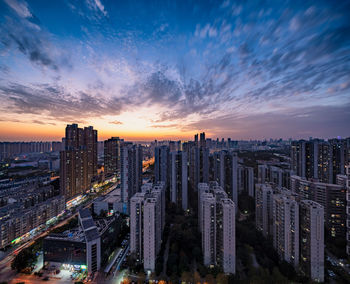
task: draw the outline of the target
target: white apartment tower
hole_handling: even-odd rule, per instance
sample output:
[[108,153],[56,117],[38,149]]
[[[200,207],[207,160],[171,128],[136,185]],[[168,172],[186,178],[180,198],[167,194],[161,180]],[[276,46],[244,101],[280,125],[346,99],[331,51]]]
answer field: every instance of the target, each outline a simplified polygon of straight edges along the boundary
[[141,192],[136,193],[130,200],[130,252],[137,254],[137,261],[143,262],[145,271],[154,271],[155,269],[156,258],[161,246],[162,238],[162,233],[165,222],[165,183],[162,182],[155,185],[149,184],[142,185]]
[[269,184],[256,184],[255,189],[256,214],[256,226],[257,230],[261,231],[265,237],[273,234],[273,190]]
[[278,253],[280,258],[292,264],[297,268],[299,264],[299,207],[297,201],[291,196],[284,194],[275,194],[273,197],[273,244]]
[[320,282],[324,282],[324,209],[322,205],[310,200],[302,200],[300,203],[300,267],[302,272],[310,277],[313,281]]
[[199,184],[198,188],[199,192],[199,203],[198,213],[200,217],[200,228],[202,235],[202,244],[204,263],[207,266],[218,266],[222,267],[225,273],[235,273],[235,205],[233,201],[227,197],[227,193],[215,182],[210,184],[210,188],[207,184]]

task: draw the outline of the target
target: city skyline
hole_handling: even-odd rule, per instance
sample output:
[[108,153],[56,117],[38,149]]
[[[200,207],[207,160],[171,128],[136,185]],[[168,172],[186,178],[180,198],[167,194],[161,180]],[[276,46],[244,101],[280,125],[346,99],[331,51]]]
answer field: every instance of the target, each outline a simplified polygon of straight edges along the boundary
[[349,1],[317,1],[288,1],[283,4],[274,1],[242,3],[238,1],[197,1],[187,2],[165,1],[135,1],[120,3],[104,0],[70,1],[44,1],[0,0],[0,31],[3,36],[0,45],[0,117],[0,141],[61,140],[66,124],[75,123],[85,126],[93,125],[99,132],[100,141],[117,135],[128,140],[149,141],[155,139],[191,139],[194,133],[205,131],[208,137],[230,137],[234,139],[303,138],[314,137],[331,138],[339,136],[346,137],[350,118],[350,70]]

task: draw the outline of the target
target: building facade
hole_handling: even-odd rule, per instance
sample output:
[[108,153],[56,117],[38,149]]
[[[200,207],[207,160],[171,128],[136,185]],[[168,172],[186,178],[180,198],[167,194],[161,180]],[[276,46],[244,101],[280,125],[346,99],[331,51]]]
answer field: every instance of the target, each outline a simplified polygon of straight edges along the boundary
[[274,194],[273,199],[273,244],[280,258],[294,265],[294,267],[298,267],[299,263],[299,207],[297,201],[293,197],[283,194]]
[[97,130],[94,130],[92,126],[83,128],[79,128],[77,124],[70,125],[67,125],[66,129],[65,144],[65,150],[60,152],[60,178],[61,194],[65,196],[66,200],[69,200],[80,194],[84,193],[90,189],[92,180],[97,174]]
[[137,261],[143,263],[144,269],[146,271],[154,271],[157,255],[160,249],[162,241],[162,234],[165,223],[165,183],[162,182],[154,185],[150,184],[146,184],[142,186],[141,192],[137,192],[130,200],[130,251],[136,255]]
[[171,202],[175,203],[178,207],[184,210],[188,210],[188,170],[187,157],[187,153],[182,151],[178,151],[176,152],[171,152],[170,155],[170,198]]
[[202,237],[203,261],[206,266],[211,267],[218,266],[222,268],[224,272],[234,274],[235,272],[236,251],[235,244],[235,205],[233,201],[227,197],[227,193],[215,181],[208,186],[205,184],[200,184],[198,188],[198,197],[199,203],[198,214],[201,220],[199,220]]
[[300,267],[302,272],[316,282],[324,282],[324,209],[322,205],[310,200],[304,200],[300,202]]
[[122,140],[118,137],[113,137],[109,139],[104,141],[104,170],[105,176],[109,176],[114,175],[120,173],[120,146],[122,142]]
[[124,209],[125,213],[129,212],[129,203],[130,199],[134,194],[140,190],[142,183],[142,164],[143,158],[142,147],[139,145],[135,145],[131,143],[123,143],[121,147],[121,200],[124,205]]

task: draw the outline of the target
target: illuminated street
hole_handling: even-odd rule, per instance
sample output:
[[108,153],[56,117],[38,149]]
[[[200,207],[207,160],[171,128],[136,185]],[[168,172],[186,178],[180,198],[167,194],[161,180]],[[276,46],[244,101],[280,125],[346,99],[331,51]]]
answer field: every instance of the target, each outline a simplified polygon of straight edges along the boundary
[[[9,281],[11,278],[11,283],[15,283],[26,280],[26,281],[30,280],[29,284],[30,283],[42,282],[42,280],[38,280],[38,276],[30,275],[18,274],[13,270],[11,268],[11,264],[16,255],[23,249],[29,247],[39,238],[47,236],[51,231],[68,223],[69,221],[77,216],[76,212],[54,226],[49,228],[45,231],[37,235],[30,241],[25,242],[17,247],[11,248],[1,256],[3,257],[0,263],[0,281]],[[77,213],[81,208],[86,208],[90,207],[94,200],[92,199],[84,202],[85,204],[78,205],[75,209]],[[119,183],[115,183],[110,185],[110,187],[104,189],[103,195],[111,191],[111,188],[115,189],[118,184]],[[56,279],[55,282],[58,283],[66,283],[68,279]],[[96,186],[96,191],[100,190]],[[50,282],[51,284],[51,277]]]

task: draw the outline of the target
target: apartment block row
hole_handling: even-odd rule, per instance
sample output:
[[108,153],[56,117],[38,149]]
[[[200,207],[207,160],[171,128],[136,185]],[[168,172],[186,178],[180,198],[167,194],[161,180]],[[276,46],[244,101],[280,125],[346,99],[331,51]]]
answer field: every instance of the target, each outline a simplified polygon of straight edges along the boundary
[[20,154],[36,153],[56,151],[61,151],[62,149],[62,142],[0,142],[0,160],[13,157]]
[[313,281],[324,282],[324,207],[320,204],[311,200],[300,200],[298,195],[288,190],[280,189],[273,189],[270,184],[256,184],[256,228],[266,237],[271,237],[273,240],[273,244],[280,258],[292,264],[296,269],[300,269],[301,272],[310,277]]
[[[237,156],[235,152],[224,150],[216,152],[209,156],[209,149],[205,147],[205,143],[197,140],[197,142],[187,142],[183,144],[183,150],[171,152],[168,146],[164,145],[155,148],[155,180],[164,182],[170,189],[170,200],[176,204],[180,208],[187,211],[189,190],[188,188],[190,185],[193,191],[197,191],[197,187],[198,183],[208,183],[209,178],[218,182],[232,200],[237,203],[238,193],[238,185],[239,181],[238,174],[241,172],[242,184],[247,184],[246,189],[251,188],[254,182],[253,171],[250,171],[250,175],[244,180],[243,168],[238,169]],[[250,189],[251,194],[255,191]],[[205,137],[202,132],[201,137]]]
[[4,248],[17,241],[28,236],[32,230],[46,224],[46,222],[62,213],[65,208],[65,200],[63,196],[53,196],[41,202],[35,202],[33,206],[29,206],[33,202],[27,203],[25,201],[10,203],[0,208],[0,248]]
[[292,141],[291,146],[291,168],[294,174],[308,179],[313,178],[324,183],[336,183],[336,175],[345,173],[345,167],[350,161],[350,138],[345,139],[331,139],[327,141],[317,139]]
[[346,183],[347,177],[344,175],[337,175],[337,184],[323,183],[295,176],[291,176],[291,190],[300,196],[300,199],[305,199],[312,200],[322,205],[324,209],[324,214],[325,224],[328,230],[329,235],[334,238],[345,239],[346,235]]

